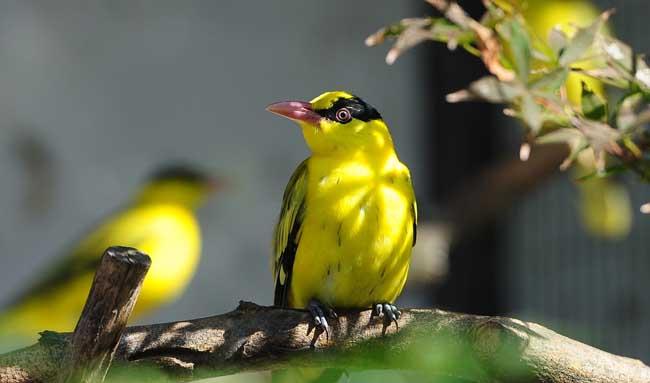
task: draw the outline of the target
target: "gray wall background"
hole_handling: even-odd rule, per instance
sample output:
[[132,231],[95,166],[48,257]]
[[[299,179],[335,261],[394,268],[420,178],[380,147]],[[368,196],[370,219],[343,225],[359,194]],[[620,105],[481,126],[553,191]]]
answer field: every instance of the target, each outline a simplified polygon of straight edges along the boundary
[[[204,253],[199,272],[184,296],[146,321],[163,321],[217,313],[234,308],[240,298],[270,305],[272,296],[269,260],[271,238],[284,187],[295,166],[308,154],[298,127],[263,110],[271,102],[286,99],[310,99],[325,90],[349,89],[380,109],[391,128],[401,158],[411,166],[416,184],[423,176],[418,130],[421,125],[418,114],[416,56],[410,53],[391,67],[384,64],[385,47],[372,49],[363,46],[364,37],[387,23],[419,13],[420,2],[385,1],[293,1],[272,2],[214,1],[0,1],[0,299],[0,303],[13,295],[93,223],[128,200],[143,178],[160,163],[174,158],[192,161],[231,177],[231,189],[208,204],[200,213],[204,236]],[[36,158],[34,153],[48,159],[44,168]]]

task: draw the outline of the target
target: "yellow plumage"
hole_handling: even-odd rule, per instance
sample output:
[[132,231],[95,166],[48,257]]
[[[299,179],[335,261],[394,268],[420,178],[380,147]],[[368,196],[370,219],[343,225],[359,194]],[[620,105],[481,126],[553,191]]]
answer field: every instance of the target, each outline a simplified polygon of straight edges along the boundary
[[378,303],[393,303],[401,291],[407,278],[411,249],[415,240],[416,210],[414,194],[408,169],[397,157],[388,128],[377,111],[361,100],[345,92],[327,92],[308,103],[294,102],[272,104],[269,110],[299,122],[312,155],[298,167],[286,188],[282,209],[276,232],[273,268],[276,285],[275,304],[303,309],[313,299],[333,308],[366,308]]
[[202,202],[212,188],[208,179],[189,169],[176,167],[162,171],[145,187],[128,207],[108,218],[76,244],[71,252],[57,265],[48,269],[45,277],[19,298],[0,315],[0,336],[31,341],[43,330],[68,331],[73,330],[86,299],[95,269],[103,252],[107,247],[117,245],[135,247],[149,255],[152,261],[132,317],[140,316],[174,299],[183,292],[193,275],[200,257],[201,243],[200,229],[194,213],[195,208]]

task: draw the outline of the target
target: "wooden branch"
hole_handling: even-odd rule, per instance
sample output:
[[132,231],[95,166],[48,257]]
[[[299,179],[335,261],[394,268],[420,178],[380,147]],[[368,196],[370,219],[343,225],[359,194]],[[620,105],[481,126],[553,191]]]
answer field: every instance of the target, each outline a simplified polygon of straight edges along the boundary
[[[560,335],[539,325],[502,317],[486,317],[423,309],[404,310],[399,322],[399,332],[392,326],[386,329],[381,318],[372,317],[370,311],[340,312],[338,321],[333,321],[329,339],[322,335],[316,339],[308,314],[302,311],[264,307],[242,302],[236,310],[222,315],[188,321],[127,328],[115,355],[115,366],[152,365],[176,375],[181,374],[187,379],[198,379],[248,371],[297,367],[338,367],[350,369],[416,369],[431,375],[453,376],[476,382],[512,382],[531,381],[564,383],[589,382],[650,382],[650,368],[636,360],[613,355]],[[30,381],[50,382],[71,335],[48,333],[37,345],[0,356],[0,366],[13,366],[13,379],[0,374],[0,383],[20,383]]]
[[57,379],[58,383],[95,382],[102,382],[108,370],[114,353],[139,294],[142,283],[151,263],[151,258],[135,249],[124,247],[110,247],[104,253],[94,278],[86,303],[71,339]]

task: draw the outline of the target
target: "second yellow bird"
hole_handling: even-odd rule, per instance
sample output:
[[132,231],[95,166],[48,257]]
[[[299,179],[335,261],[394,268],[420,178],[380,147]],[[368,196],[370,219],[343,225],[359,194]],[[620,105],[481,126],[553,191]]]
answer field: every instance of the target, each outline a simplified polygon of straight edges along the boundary
[[182,293],[194,274],[200,257],[201,235],[194,211],[214,188],[214,181],[200,172],[186,166],[171,166],[156,173],[127,208],[111,216],[77,243],[70,253],[57,264],[47,270],[47,274],[19,297],[0,315],[0,336],[9,342],[33,341],[39,331],[47,330],[64,331],[73,330],[86,300],[94,272],[106,247],[117,245],[135,247],[151,256],[152,264],[146,277],[133,315],[137,317],[171,301]]
[[312,155],[300,164],[292,176],[285,191],[279,221],[276,228],[273,267],[275,286],[274,303],[279,306],[309,309],[318,327],[328,330],[327,316],[335,316],[334,308],[373,308],[389,320],[395,321],[400,315],[394,304],[406,281],[411,251],[416,239],[417,210],[409,170],[397,157],[388,128],[377,110],[359,98],[345,91],[325,92],[310,102],[296,101],[281,102],[270,105],[267,110],[296,121],[299,125]]

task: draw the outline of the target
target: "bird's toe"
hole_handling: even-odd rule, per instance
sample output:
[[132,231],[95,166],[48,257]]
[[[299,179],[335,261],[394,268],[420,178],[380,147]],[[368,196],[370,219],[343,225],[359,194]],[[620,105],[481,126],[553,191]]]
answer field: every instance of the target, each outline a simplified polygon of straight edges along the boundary
[[401,312],[396,306],[389,303],[379,303],[374,305],[373,316],[384,316],[384,326],[389,327],[393,322],[398,330],[399,328],[398,320],[401,316]]
[[336,313],[331,307],[324,305],[317,300],[313,299],[308,304],[307,308],[311,315],[313,319],[315,327],[322,332],[326,332],[326,336],[329,340],[329,333],[330,327],[327,320],[327,317],[335,319],[338,318]]

